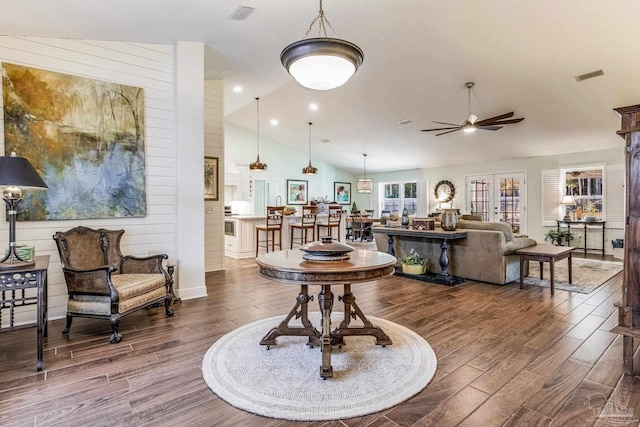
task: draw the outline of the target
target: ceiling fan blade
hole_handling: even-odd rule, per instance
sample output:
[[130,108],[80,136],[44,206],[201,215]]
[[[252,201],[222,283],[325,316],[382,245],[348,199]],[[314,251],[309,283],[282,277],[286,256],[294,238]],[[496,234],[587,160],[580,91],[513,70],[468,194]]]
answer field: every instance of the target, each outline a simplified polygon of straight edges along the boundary
[[460,128],[452,130],[446,131],[448,132],[444,132],[434,135],[437,136],[443,135],[449,133],[450,133],[461,130],[462,129],[460,126]]
[[515,112],[510,112],[504,114],[489,118],[481,120],[475,123],[476,125],[481,126],[487,124],[503,119],[509,118],[513,116]]
[[519,118],[515,119],[498,121],[491,123],[491,125],[500,125],[507,124],[518,123],[525,119],[523,118]]
[[462,126],[459,124],[447,123],[447,122],[431,121],[434,123],[442,124],[446,125],[457,126]]
[[502,129],[502,126],[496,126],[490,125],[488,126],[479,126],[476,128],[483,130],[487,130],[496,131]]
[[461,126],[457,125],[454,127],[438,128],[428,129],[424,129],[420,131],[435,131],[448,130],[452,129],[454,130],[458,130],[462,128]]

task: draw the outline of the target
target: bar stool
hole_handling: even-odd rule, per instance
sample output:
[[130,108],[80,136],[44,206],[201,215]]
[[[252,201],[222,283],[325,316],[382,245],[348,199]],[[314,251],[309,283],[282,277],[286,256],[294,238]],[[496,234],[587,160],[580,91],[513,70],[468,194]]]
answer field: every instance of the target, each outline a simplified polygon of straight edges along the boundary
[[332,236],[332,231],[335,227],[337,231],[337,240],[340,241],[340,227],[342,215],[342,207],[339,205],[330,205],[328,209],[328,216],[326,221],[322,221],[317,223],[318,232],[318,236],[322,238],[321,232],[321,228],[326,228],[327,232],[326,236]]
[[[267,254],[269,251],[269,245],[271,242],[271,251],[275,251],[275,233],[278,232],[278,243],[279,250],[282,250],[282,229],[284,213],[284,206],[267,206],[266,224],[259,224],[255,226],[256,234],[256,257],[258,256],[259,248],[262,247],[266,248]],[[260,240],[260,233],[265,232],[265,240]],[[261,245],[261,243],[265,243],[265,245]]]
[[315,234],[317,214],[317,206],[308,205],[302,207],[302,213],[301,222],[290,224],[290,248],[293,248],[295,237],[295,230],[300,230],[300,235],[299,237],[301,246],[308,242],[308,231],[312,232],[312,241],[315,241]]

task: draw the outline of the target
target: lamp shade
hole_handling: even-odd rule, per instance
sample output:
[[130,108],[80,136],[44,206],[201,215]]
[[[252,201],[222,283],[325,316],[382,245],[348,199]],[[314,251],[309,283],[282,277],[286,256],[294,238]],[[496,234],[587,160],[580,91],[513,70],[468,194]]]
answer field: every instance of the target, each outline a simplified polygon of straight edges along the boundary
[[255,162],[250,163],[249,168],[251,171],[258,172],[267,171],[267,164],[260,161],[260,148],[259,150],[260,144],[260,125],[259,102],[259,96],[254,99],[256,100],[257,122],[257,130],[256,134],[257,138],[257,156]]
[[0,157],[0,187],[13,186],[24,188],[49,188],[27,159],[22,157],[16,157],[14,152],[11,156],[4,156]]
[[359,193],[371,193],[373,185],[372,184],[372,179],[368,179],[364,178],[366,179],[358,179],[356,183],[356,188]]
[[575,205],[577,204],[573,196],[569,195],[564,195],[560,204],[565,205]]
[[363,62],[364,54],[358,46],[350,42],[335,38],[320,37],[300,40],[289,45],[281,53],[280,59],[283,65],[299,84],[310,89],[321,90],[329,90],[343,85],[353,76]]

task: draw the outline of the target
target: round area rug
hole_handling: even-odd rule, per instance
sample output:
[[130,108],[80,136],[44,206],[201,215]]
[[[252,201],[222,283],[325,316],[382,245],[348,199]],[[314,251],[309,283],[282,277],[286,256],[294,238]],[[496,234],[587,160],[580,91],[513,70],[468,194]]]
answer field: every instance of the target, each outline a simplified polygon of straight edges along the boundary
[[[319,375],[322,356],[320,348],[307,346],[308,337],[278,337],[277,345],[268,350],[258,342],[284,319],[283,315],[257,321],[241,327],[220,338],[205,354],[202,367],[204,380],[215,394],[237,408],[266,417],[299,421],[319,421],[349,418],[377,412],[394,406],[414,396],[429,383],[436,371],[436,357],[428,343],[416,333],[400,325],[379,318],[369,317],[370,321],[388,334],[394,344],[384,347],[376,345],[374,337],[345,337],[346,345],[341,348],[333,347],[331,361],[334,376],[323,381]],[[309,317],[314,326],[319,329],[320,312],[311,312]],[[343,313],[337,312],[332,320],[332,329],[340,322]],[[291,320],[290,326],[300,325],[299,321]],[[352,326],[362,324],[353,321]]]

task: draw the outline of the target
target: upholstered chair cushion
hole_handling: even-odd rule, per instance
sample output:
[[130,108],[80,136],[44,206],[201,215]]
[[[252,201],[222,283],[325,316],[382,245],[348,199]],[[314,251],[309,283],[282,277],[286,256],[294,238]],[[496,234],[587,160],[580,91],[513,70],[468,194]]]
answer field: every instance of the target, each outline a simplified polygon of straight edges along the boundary
[[[142,306],[150,302],[166,295],[165,278],[163,274],[116,274],[112,276],[112,282],[119,295],[118,313],[123,314],[132,309]],[[111,314],[111,301],[109,296],[85,295],[75,295],[68,302],[68,311],[73,313],[84,314],[103,315],[107,316]]]

